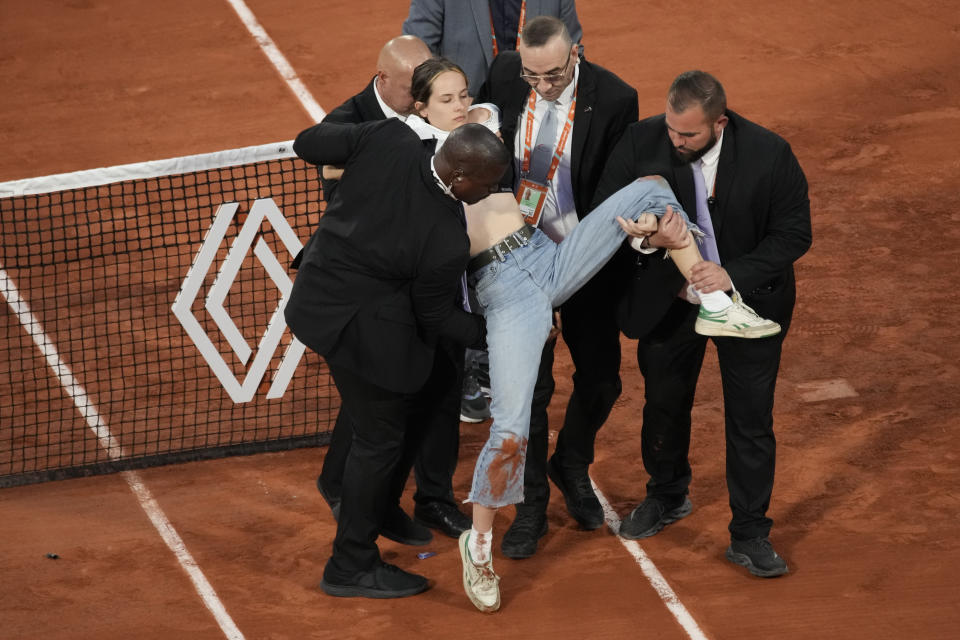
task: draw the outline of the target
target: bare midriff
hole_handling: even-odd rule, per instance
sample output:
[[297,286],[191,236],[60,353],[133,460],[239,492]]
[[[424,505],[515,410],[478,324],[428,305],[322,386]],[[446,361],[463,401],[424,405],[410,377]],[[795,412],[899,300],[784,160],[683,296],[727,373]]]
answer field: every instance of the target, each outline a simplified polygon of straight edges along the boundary
[[475,204],[465,206],[465,211],[468,235],[470,239],[470,256],[472,257],[491,247],[512,233],[522,228],[525,223],[513,194],[509,193],[495,193],[480,201]]

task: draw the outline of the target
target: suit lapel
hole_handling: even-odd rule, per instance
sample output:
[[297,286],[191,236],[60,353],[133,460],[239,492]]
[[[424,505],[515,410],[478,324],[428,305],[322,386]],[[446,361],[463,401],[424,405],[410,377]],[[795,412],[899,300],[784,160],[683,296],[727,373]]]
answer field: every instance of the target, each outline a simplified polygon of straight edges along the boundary
[[687,164],[674,166],[674,175],[678,189],[677,195],[680,202],[690,219],[696,221],[698,214],[696,203],[694,184],[691,165]]
[[[580,163],[592,119],[594,107],[597,97],[595,76],[589,63],[581,59],[579,67],[579,76],[578,85],[576,90],[577,98],[572,135],[571,164],[571,181],[574,187],[574,194],[580,193],[579,185]],[[577,202],[577,211],[586,211],[586,208],[581,208],[581,203]]]
[[504,74],[503,79],[507,87],[504,92],[506,98],[503,102],[502,129],[504,136],[504,142],[511,151],[515,152],[514,138],[520,126],[520,120],[525,111],[530,94],[532,90],[529,84],[519,77],[522,69],[522,65],[519,54],[515,52],[510,52],[500,55],[507,56],[511,63],[504,65],[503,70]]
[[[485,66],[488,70],[493,60],[493,54],[491,34],[491,15],[488,0],[471,0],[470,3],[472,10],[477,33],[483,54]],[[475,92],[479,87],[471,89]]]
[[734,120],[731,114],[723,135],[723,141],[719,160],[714,192],[717,205],[712,217],[715,234],[718,240],[718,245],[726,212],[726,206],[729,201],[736,168],[736,141]]

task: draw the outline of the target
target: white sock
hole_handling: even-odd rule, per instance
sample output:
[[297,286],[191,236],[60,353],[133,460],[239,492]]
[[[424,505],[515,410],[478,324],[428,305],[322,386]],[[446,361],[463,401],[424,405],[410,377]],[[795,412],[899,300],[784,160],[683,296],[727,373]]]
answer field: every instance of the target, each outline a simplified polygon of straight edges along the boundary
[[468,545],[468,549],[472,559],[475,564],[481,564],[487,562],[490,558],[492,550],[492,530],[485,532],[480,532],[472,527]]
[[708,312],[717,312],[722,311],[733,304],[732,298],[722,291],[717,291],[706,293],[696,291],[701,303]]

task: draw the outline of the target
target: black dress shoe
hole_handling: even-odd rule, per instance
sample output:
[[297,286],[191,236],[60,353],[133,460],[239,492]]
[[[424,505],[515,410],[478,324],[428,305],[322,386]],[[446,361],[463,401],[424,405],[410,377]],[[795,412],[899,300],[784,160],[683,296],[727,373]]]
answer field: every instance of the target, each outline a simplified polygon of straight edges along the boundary
[[506,557],[517,559],[529,558],[534,555],[537,550],[539,540],[547,533],[548,527],[546,515],[544,511],[538,507],[528,508],[518,507],[516,517],[504,536],[501,545],[501,550]]
[[[402,544],[415,545],[424,545],[432,541],[432,533],[425,527],[412,520],[399,506],[395,506],[390,512],[382,526],[379,534]],[[321,477],[317,477],[316,485],[321,495],[330,507],[335,521],[339,522],[341,499],[332,495],[330,491],[325,488]]]
[[445,502],[434,501],[424,504],[417,504],[414,509],[414,516],[417,522],[439,531],[451,538],[458,538],[463,532],[472,528],[472,520],[453,505]]
[[402,544],[418,546],[425,545],[432,541],[433,535],[429,529],[409,517],[397,504],[390,509],[381,527],[380,535]]
[[405,571],[391,564],[380,562],[375,568],[367,572],[356,574],[345,581],[333,576],[328,576],[326,570],[320,585],[321,589],[329,595],[339,597],[394,598],[406,597],[420,593],[428,589],[429,583],[425,577]]
[[581,527],[588,530],[594,530],[601,527],[604,523],[604,515],[602,507],[593,490],[590,479],[585,468],[581,470],[564,469],[558,465],[554,455],[549,460],[547,466],[548,476],[561,491],[564,497],[568,512]]
[[340,502],[341,502],[339,496],[333,496],[331,492],[325,489],[322,480],[322,476],[318,476],[316,483],[317,488],[324,499],[327,503],[331,510],[335,521],[339,522]]

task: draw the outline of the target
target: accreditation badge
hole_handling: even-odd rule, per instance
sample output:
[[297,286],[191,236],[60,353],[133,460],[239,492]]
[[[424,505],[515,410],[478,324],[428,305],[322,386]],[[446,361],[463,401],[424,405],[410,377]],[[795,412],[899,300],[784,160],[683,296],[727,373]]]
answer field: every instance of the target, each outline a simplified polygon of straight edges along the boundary
[[517,192],[517,200],[521,212],[524,217],[526,223],[533,227],[537,227],[547,195],[548,187],[526,179],[521,179]]

